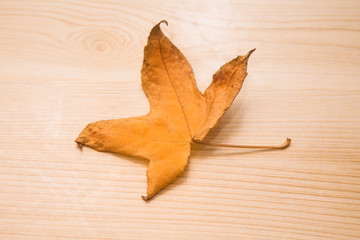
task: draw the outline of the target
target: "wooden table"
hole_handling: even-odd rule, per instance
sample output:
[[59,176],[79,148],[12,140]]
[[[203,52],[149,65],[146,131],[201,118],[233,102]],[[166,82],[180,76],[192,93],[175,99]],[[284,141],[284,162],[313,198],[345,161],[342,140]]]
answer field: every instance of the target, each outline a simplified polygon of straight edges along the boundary
[[[354,1],[124,1],[25,1],[7,0],[0,3],[0,239],[250,239],[360,239],[360,1]],[[73,141],[85,125],[92,121],[141,115],[149,111],[149,104],[141,88],[140,72],[144,47],[150,28],[162,19],[167,19],[169,26],[162,25],[163,31],[179,48],[192,64],[199,88],[203,91],[210,82],[213,73],[225,62],[256,47],[256,51],[250,59],[247,79],[240,93],[217,127],[209,134],[207,141],[232,144],[279,144],[288,137],[294,141],[289,149],[277,151],[254,151],[195,146],[188,166],[183,175],[151,201],[145,202],[140,197],[146,190],[146,161],[118,155],[97,152],[89,148],[79,149]]]

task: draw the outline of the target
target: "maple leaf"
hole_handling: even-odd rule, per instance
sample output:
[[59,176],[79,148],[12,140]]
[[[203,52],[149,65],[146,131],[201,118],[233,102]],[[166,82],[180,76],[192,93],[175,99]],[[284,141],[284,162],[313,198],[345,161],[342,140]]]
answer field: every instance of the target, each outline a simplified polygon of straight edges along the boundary
[[239,56],[222,66],[213,76],[213,81],[203,94],[198,90],[192,68],[184,56],[161,31],[160,24],[167,21],[162,21],[153,27],[148,38],[148,42],[144,49],[144,56],[141,74],[143,89],[150,104],[150,112],[143,116],[120,119],[99,121],[88,124],[75,141],[80,144],[85,145],[99,151],[119,153],[140,157],[150,160],[147,171],[147,196],[143,196],[144,201],[149,199],[176,178],[184,169],[187,164],[190,154],[191,143],[202,141],[209,131],[214,126],[229,107],[240,90],[247,73],[247,65],[249,57],[255,48],[243,56]]

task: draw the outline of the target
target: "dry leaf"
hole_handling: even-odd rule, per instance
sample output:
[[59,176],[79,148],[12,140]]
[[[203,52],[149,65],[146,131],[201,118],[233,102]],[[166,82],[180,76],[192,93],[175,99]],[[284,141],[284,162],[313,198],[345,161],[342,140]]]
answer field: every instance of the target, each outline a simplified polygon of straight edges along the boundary
[[246,56],[239,56],[224,65],[214,74],[212,82],[203,94],[198,90],[191,66],[183,55],[162,32],[160,26],[163,21],[153,27],[148,38],[148,42],[144,49],[144,58],[141,73],[143,89],[150,103],[150,112],[144,116],[112,120],[106,120],[90,123],[80,134],[76,140],[77,143],[85,145],[99,151],[119,153],[140,157],[150,160],[147,172],[147,196],[142,198],[146,200],[152,197],[177,177],[184,170],[189,158],[192,141],[201,141],[229,107],[238,93],[247,74],[246,70],[249,56],[255,50],[251,50]]

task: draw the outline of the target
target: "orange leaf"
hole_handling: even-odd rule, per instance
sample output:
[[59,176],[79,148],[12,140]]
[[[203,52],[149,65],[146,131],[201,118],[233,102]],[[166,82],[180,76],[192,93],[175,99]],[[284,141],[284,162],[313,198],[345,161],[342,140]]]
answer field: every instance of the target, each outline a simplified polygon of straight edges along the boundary
[[76,140],[77,143],[85,145],[99,151],[120,153],[144,158],[150,160],[147,172],[147,179],[148,183],[146,200],[152,197],[177,177],[184,169],[187,164],[190,154],[191,142],[196,141],[201,141],[214,126],[229,107],[238,93],[247,74],[246,70],[249,56],[255,50],[251,50],[246,56],[239,56],[224,65],[214,74],[212,82],[203,94],[198,90],[192,69],[190,65],[184,56],[161,31],[160,24],[167,21],[162,21],[154,26],[149,35],[147,44],[144,49],[144,58],[141,73],[143,89],[150,103],[150,112],[144,116],[112,120],[106,120],[90,123],[80,134]]

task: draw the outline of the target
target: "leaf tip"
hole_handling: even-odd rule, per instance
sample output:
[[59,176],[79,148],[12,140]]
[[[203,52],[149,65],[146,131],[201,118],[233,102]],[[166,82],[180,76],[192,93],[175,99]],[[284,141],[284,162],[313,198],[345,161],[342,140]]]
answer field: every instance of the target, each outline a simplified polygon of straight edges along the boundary
[[77,137],[74,142],[76,143],[78,148],[81,150],[82,150],[84,145],[83,144],[81,140],[80,141],[79,137]]
[[160,25],[161,23],[165,23],[168,27],[168,22],[166,20],[162,20],[157,24]]
[[252,53],[257,49],[255,47],[254,49],[250,50],[245,57],[245,59],[248,59]]
[[77,143],[77,147],[81,150],[83,150],[83,144],[82,144],[78,142],[75,143]]
[[163,36],[163,35],[162,31],[160,27],[161,23],[165,23],[168,27],[168,22],[165,20],[163,20],[161,21],[153,27],[151,31],[150,32],[149,38],[148,39],[148,43],[154,36],[155,38],[156,39],[157,39]]
[[146,196],[143,195],[141,196],[144,201],[148,201],[150,199]]

